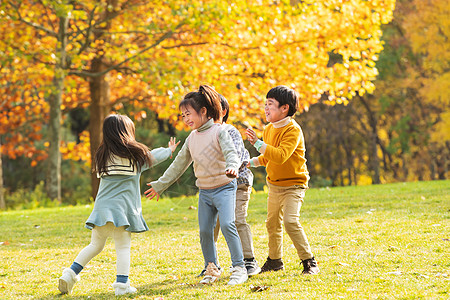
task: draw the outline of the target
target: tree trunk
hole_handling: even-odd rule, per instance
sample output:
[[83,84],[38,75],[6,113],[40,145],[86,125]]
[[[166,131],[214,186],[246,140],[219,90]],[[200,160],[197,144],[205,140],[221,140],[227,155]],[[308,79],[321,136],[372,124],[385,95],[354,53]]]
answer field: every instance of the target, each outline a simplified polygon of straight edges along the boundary
[[369,147],[369,153],[371,153],[369,160],[370,167],[372,171],[372,183],[376,184],[380,184],[380,167],[379,165],[380,161],[378,155],[377,141],[378,139],[377,123],[377,119],[366,100],[362,96],[358,97],[363,105],[367,110],[369,122],[371,129]]
[[378,153],[377,142],[377,137],[378,139],[377,133],[376,124],[374,124],[370,143],[371,147],[371,154],[372,152],[371,159],[371,168],[373,172],[373,176],[372,179],[374,184],[378,184],[381,182],[380,179],[380,170]]
[[62,116],[61,112],[62,96],[64,85],[66,62],[66,47],[67,41],[66,34],[68,23],[68,18],[61,17],[59,22],[58,43],[56,51],[59,55],[59,60],[55,67],[55,74],[53,80],[53,86],[49,97],[50,115],[48,136],[50,145],[48,151],[47,179],[46,182],[47,194],[50,199],[57,199],[60,203],[61,199],[61,155],[60,151],[61,135],[61,122]]
[[[94,155],[102,140],[102,125],[104,119],[110,111],[110,87],[106,77],[109,75],[99,76],[90,78],[90,93],[91,97],[89,130],[90,134],[90,148],[92,161],[93,161]],[[94,73],[102,72],[107,68],[100,57],[92,60],[91,71]],[[92,197],[95,199],[98,190],[99,180],[95,173],[91,173],[91,179]]]
[[4,210],[6,209],[6,205],[4,195],[4,189],[3,176],[2,161],[1,146],[2,148],[1,141],[0,139],[0,210]]
[[60,151],[61,133],[61,122],[60,124],[61,116],[61,106],[63,78],[59,77],[54,77],[54,85],[52,93],[49,98],[50,109],[49,132],[49,142],[50,144],[48,152],[47,179],[47,193],[50,199],[54,199],[61,200],[61,155]]
[[402,181],[407,181],[408,179],[409,173],[408,162],[406,158],[405,159],[406,153],[402,153],[401,156],[402,163],[403,177]]
[[[90,109],[90,119],[89,123],[90,143],[91,161],[94,162],[95,153],[102,140],[102,127],[104,119],[110,111],[110,88],[108,80],[109,73],[99,76],[91,76],[89,82],[91,102]],[[91,62],[91,66],[90,71],[93,73],[100,73],[104,71],[108,68],[105,63],[105,59],[102,54],[98,54]],[[96,173],[91,173],[91,194],[94,200],[97,194],[99,185],[99,180]],[[111,21],[106,21],[103,26],[103,30],[95,33],[94,32],[95,40],[104,39],[110,39],[110,36],[104,37],[104,32],[107,32],[111,26]],[[114,13],[108,9],[103,12],[101,19],[108,20],[110,19],[110,15]],[[108,7],[116,8],[118,5],[118,0],[107,0]]]

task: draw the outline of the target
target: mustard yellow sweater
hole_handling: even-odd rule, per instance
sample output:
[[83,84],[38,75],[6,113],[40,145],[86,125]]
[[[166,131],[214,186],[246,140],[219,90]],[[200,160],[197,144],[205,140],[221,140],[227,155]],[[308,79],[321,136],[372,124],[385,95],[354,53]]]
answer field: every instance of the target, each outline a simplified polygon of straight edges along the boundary
[[302,129],[295,120],[288,118],[275,125],[271,123],[267,125],[263,133],[264,146],[258,159],[259,164],[266,167],[267,177],[267,181],[272,184],[280,186],[287,186],[298,185],[304,188],[308,188],[309,174],[307,168],[305,154],[306,149]]

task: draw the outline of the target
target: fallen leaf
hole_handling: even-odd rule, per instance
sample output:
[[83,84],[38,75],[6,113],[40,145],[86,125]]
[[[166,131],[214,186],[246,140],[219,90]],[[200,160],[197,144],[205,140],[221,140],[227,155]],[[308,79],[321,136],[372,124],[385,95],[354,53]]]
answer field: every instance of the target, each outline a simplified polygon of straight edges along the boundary
[[344,266],[349,266],[349,264],[341,262],[339,262],[339,265]]
[[267,286],[262,285],[260,286],[261,285],[256,286],[250,285],[250,288],[252,292],[261,292],[268,289],[270,288]]
[[446,238],[441,239],[444,241],[448,241],[446,242],[450,241],[450,239]]
[[198,209],[194,206],[189,206],[189,209],[191,210],[195,210]]
[[388,251],[392,251],[399,250],[399,248],[394,246],[389,246]]

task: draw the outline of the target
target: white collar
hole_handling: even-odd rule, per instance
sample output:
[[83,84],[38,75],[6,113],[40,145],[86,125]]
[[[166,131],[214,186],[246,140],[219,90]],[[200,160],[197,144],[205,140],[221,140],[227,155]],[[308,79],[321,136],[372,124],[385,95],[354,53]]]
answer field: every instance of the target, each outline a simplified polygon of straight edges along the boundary
[[[120,157],[113,154],[111,154],[111,159],[107,161],[106,170],[109,176],[110,175],[136,175],[137,173],[137,169],[135,164],[131,159],[127,158]],[[100,173],[102,174],[97,174],[97,177],[100,178],[107,175],[105,174],[107,173]]]
[[289,116],[287,117],[286,117],[276,122],[274,122],[272,123],[274,128],[281,128],[289,124],[291,120],[291,117]]

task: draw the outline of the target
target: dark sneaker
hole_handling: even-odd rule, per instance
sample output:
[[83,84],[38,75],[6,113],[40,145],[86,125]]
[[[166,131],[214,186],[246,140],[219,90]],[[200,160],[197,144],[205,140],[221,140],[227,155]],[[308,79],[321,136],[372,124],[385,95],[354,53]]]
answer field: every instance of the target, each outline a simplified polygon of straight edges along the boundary
[[311,258],[303,261],[302,262],[304,269],[302,273],[304,275],[315,275],[319,273],[319,269],[316,261],[314,257]]
[[265,263],[261,269],[261,273],[262,273],[270,271],[277,271],[285,269],[281,258],[279,259],[275,259],[273,260],[268,257]]
[[251,276],[256,275],[260,273],[261,269],[258,265],[256,260],[254,259],[256,258],[244,258],[245,266],[246,267],[248,276]]

